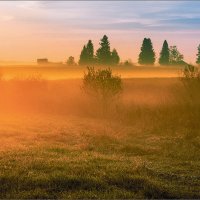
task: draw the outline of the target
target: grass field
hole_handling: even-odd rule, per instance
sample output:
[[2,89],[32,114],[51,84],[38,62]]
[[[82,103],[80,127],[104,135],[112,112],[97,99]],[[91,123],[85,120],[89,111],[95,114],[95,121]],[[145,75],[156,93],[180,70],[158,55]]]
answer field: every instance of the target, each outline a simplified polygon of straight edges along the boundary
[[0,198],[19,199],[32,198],[69,198],[73,199],[82,198],[126,199],[135,198],[200,198],[200,122],[200,107],[198,99],[191,102],[187,92],[178,78],[140,78],[136,79],[123,79],[124,90],[118,105],[112,106],[103,116],[99,104],[86,96],[81,90],[82,81],[78,79],[70,80],[46,80],[40,79],[18,80],[1,80],[0,85],[0,189]]

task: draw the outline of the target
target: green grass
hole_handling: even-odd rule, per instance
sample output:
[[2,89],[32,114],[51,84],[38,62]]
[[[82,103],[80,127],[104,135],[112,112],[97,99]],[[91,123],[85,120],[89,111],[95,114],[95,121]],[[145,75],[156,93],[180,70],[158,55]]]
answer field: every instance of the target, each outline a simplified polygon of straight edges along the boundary
[[[76,198],[143,198],[199,198],[199,162],[192,163],[190,162],[177,160],[175,163],[173,159],[166,158],[162,159],[155,156],[149,159],[138,157],[120,158],[104,155],[95,155],[91,153],[73,152],[60,155],[57,151],[53,154],[49,153],[49,148],[47,151],[40,149],[39,152],[28,152],[18,153],[7,158],[1,161],[1,176],[0,180],[1,190],[1,198],[63,198],[67,197]],[[15,159],[12,163],[11,160],[17,157],[21,159]],[[156,165],[151,163],[156,161]]]
[[133,134],[131,137],[130,133],[123,138],[118,138],[105,136],[105,131],[102,135],[95,138],[92,134],[90,135],[81,134],[81,137],[87,141],[85,145],[79,148],[74,148],[77,144],[68,145],[64,143],[55,145],[51,143],[25,150],[21,150],[2,153],[0,159],[1,166],[0,169],[0,198],[99,198],[199,198],[200,185],[199,172],[200,162],[199,157],[200,149],[177,136],[161,136],[156,134],[148,133],[141,135]]
[[[124,99],[124,102],[116,113],[111,113],[106,117],[98,116],[93,113],[81,114],[64,113],[55,115],[54,113],[32,113],[26,112],[6,114],[1,114],[0,137],[1,141],[0,154],[0,199],[7,199],[66,199],[112,199],[153,198],[181,198],[196,199],[200,198],[200,148],[199,119],[200,115],[198,102],[190,105],[180,93],[171,101],[161,101],[162,91],[159,87],[166,87],[169,93],[168,83],[161,82],[160,86],[155,83],[138,80],[137,85],[141,90],[143,83],[157,98],[159,103],[154,104],[154,99],[146,104],[140,102],[128,103]],[[142,92],[127,83],[125,95],[129,95],[133,89],[133,97],[141,92],[142,96],[147,93],[145,88]],[[85,106],[83,111],[90,107]]]

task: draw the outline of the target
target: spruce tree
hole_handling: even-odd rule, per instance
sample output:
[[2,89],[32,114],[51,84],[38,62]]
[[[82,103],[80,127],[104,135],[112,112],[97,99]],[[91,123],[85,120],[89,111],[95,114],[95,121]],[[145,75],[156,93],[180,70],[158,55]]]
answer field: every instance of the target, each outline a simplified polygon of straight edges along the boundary
[[94,59],[94,49],[93,44],[91,40],[89,40],[86,47],[87,51],[87,64],[89,64],[93,63]]
[[87,64],[87,59],[88,61],[87,56],[87,49],[85,45],[84,46],[81,52],[79,62],[80,65],[84,65]]
[[111,53],[111,64],[115,65],[119,64],[120,58],[117,51],[115,50],[117,49],[113,49],[113,51]]
[[160,53],[159,64],[162,65],[169,65],[169,58],[170,54],[168,44],[166,40],[165,40],[163,44],[163,45],[162,49]]
[[94,60],[94,49],[93,44],[91,40],[89,40],[86,46],[85,44],[81,52],[79,63],[81,65],[92,64]]
[[199,44],[198,49],[197,58],[196,62],[199,66],[200,64],[200,46]]
[[100,43],[100,48],[97,50],[96,55],[97,60],[99,64],[109,64],[111,63],[111,59],[110,44],[108,40],[108,38],[105,34],[102,39],[101,38],[99,45]]
[[153,48],[152,43],[150,38],[144,38],[143,43],[141,49],[141,53],[139,54],[139,58],[138,60],[139,64],[153,65],[155,61],[155,53]]

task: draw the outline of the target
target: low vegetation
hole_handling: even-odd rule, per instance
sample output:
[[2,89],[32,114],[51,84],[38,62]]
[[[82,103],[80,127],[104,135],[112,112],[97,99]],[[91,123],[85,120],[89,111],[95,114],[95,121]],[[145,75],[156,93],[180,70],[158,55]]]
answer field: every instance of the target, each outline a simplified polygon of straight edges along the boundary
[[83,89],[86,94],[90,96],[90,100],[98,102],[98,104],[103,112],[104,116],[115,104],[116,107],[116,100],[119,100],[123,88],[122,84],[122,80],[119,76],[115,75],[112,74],[112,70],[110,68],[106,69],[97,69],[97,70],[93,67],[88,67],[83,80]]
[[[80,89],[83,80],[65,80],[49,81],[40,79],[0,81],[0,107],[1,111],[0,118],[0,198],[32,199],[34,198],[47,199],[51,198],[82,199],[90,198],[115,199],[149,198],[181,198],[196,199],[200,198],[200,176],[199,172],[200,162],[199,156],[200,152],[200,140],[199,129],[200,105],[198,99],[192,101],[188,96],[188,90],[193,95],[200,92],[198,87],[185,86],[188,78],[184,79],[123,79],[123,92],[121,92],[122,80],[117,76],[113,76],[112,71],[108,69],[97,71],[90,67],[84,77],[84,88],[90,95],[85,95]],[[116,97],[120,94],[121,102],[116,112],[109,111],[109,117],[98,115],[96,111],[102,109],[97,102],[91,99],[90,92],[102,96],[105,90]],[[117,83],[117,89],[113,90],[112,83]],[[111,81],[105,83],[105,78]],[[110,101],[110,105],[115,101]]]

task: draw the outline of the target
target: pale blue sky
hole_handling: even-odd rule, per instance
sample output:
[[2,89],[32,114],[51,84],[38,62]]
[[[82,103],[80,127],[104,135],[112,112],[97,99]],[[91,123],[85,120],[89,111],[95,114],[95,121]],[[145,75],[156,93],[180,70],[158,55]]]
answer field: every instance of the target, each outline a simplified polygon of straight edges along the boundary
[[23,60],[32,61],[38,57],[48,57],[52,60],[62,60],[71,55],[75,56],[77,60],[81,49],[88,39],[92,39],[97,50],[99,40],[105,33],[109,36],[111,43],[111,47],[116,47],[120,54],[123,60],[130,58],[136,63],[143,37],[151,37],[158,58],[160,49],[164,40],[167,39],[170,45],[177,45],[180,51],[185,55],[185,59],[189,62],[194,62],[197,47],[200,42],[200,2],[196,1],[87,1],[0,1],[0,23],[1,27],[0,36],[0,60]]

